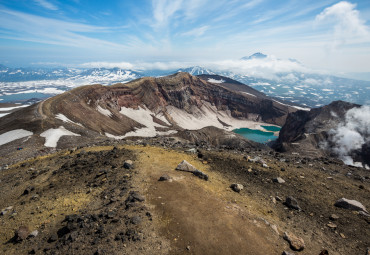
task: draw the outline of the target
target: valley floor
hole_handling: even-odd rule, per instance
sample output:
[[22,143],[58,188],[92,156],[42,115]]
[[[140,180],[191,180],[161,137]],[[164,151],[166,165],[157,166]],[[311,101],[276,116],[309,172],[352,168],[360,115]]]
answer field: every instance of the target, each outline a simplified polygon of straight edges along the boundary
[[[318,254],[325,249],[331,254],[365,254],[370,237],[369,218],[356,212],[334,207],[335,201],[343,197],[357,200],[370,207],[369,171],[352,168],[325,158],[308,159],[295,155],[287,155],[258,150],[247,153],[232,151],[201,150],[196,153],[187,152],[180,148],[133,144],[88,147],[70,151],[66,150],[18,163],[0,172],[0,209],[4,209],[0,218],[0,253],[8,254],[281,254],[284,250],[297,254]],[[175,171],[176,165],[184,159],[209,176],[208,182],[190,173]],[[305,241],[305,249],[299,252],[291,250],[288,242],[283,239],[284,232],[292,233]],[[296,198],[302,210],[288,209],[283,203],[288,195]],[[241,183],[244,187],[239,194],[229,187],[233,183]],[[261,163],[250,161],[259,155],[269,167],[263,167]],[[276,183],[271,180],[277,177],[283,178],[286,183]],[[166,181],[158,181],[165,173],[171,178]],[[13,235],[22,226],[25,234]],[[35,230],[39,231],[35,237],[28,234]],[[133,160],[133,168],[131,168],[127,160]]]

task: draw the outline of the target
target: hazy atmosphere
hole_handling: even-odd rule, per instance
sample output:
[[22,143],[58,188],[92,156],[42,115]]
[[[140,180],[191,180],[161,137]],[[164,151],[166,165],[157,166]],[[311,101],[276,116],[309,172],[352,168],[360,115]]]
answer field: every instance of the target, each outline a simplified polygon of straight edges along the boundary
[[209,67],[222,67],[239,64],[234,62],[255,52],[262,52],[272,57],[284,59],[296,59],[309,69],[340,73],[369,72],[370,46],[370,2],[365,0],[361,1],[280,1],[264,0],[240,1],[174,0],[109,1],[109,4],[101,1],[73,0],[66,1],[50,0],[6,1],[0,0],[0,63],[11,67],[22,66],[67,66],[90,67],[119,67],[129,69],[164,69],[198,65]]

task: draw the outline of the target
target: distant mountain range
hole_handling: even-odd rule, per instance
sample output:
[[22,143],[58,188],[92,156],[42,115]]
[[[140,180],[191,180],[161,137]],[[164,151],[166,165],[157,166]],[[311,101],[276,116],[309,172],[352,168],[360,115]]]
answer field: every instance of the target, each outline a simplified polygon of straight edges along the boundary
[[[298,67],[303,70],[304,66],[296,60],[292,59],[284,60],[274,59],[259,52],[249,56],[241,58],[240,65],[251,66],[256,69],[251,70],[247,69],[235,70],[211,69],[198,66],[189,67],[176,70],[152,70],[138,71],[115,68],[92,68],[88,69],[72,68],[10,68],[0,64],[0,102],[23,102],[35,98],[40,98],[59,93],[74,87],[91,84],[97,84],[110,85],[116,83],[123,83],[146,76],[158,77],[178,72],[187,72],[193,75],[219,75],[231,78],[252,87],[266,95],[310,107],[320,107],[336,100],[341,100],[359,104],[370,104],[370,81],[363,81],[339,77],[331,75],[299,71],[291,71],[281,68],[274,72],[267,71],[258,65],[285,65]],[[22,95],[21,99],[14,95]]]

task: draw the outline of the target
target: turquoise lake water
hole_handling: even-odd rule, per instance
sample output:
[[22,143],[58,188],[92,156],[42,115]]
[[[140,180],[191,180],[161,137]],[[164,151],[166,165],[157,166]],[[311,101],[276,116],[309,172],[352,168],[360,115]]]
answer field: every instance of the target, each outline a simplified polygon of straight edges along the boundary
[[276,132],[281,130],[281,127],[273,126],[263,126],[262,124],[261,128],[262,126],[265,130],[269,131]]
[[[276,140],[278,137],[274,135],[274,132],[266,132],[259,130],[252,129],[246,128],[239,128],[241,129],[237,129],[233,130],[233,132],[239,134],[248,139],[257,142],[262,143],[266,143],[270,141]],[[280,129],[279,127],[271,126],[261,126],[267,130],[275,131],[279,131]]]

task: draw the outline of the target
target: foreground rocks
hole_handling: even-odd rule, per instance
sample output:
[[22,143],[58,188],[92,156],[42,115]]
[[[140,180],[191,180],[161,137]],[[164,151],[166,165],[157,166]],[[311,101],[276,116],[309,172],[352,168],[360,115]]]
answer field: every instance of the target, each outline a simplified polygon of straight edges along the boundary
[[285,232],[283,238],[289,243],[292,250],[299,251],[303,250],[305,248],[305,244],[303,239],[298,237],[291,233]]
[[334,204],[335,206],[340,208],[352,210],[357,211],[362,211],[366,213],[368,213],[364,205],[359,202],[355,200],[350,200],[345,198],[341,198]]
[[201,179],[208,181],[209,178],[208,175],[202,172],[195,168],[195,167],[185,160],[184,159],[181,163],[180,162],[176,168],[176,170],[181,171],[189,172],[193,174]]
[[285,203],[284,203],[287,207],[293,209],[301,211],[299,210],[301,210],[300,206],[299,206],[297,201],[294,197],[290,196],[288,197],[286,197]]
[[233,191],[238,192],[240,192],[244,188],[242,184],[233,183],[235,184],[231,184],[230,187]]

